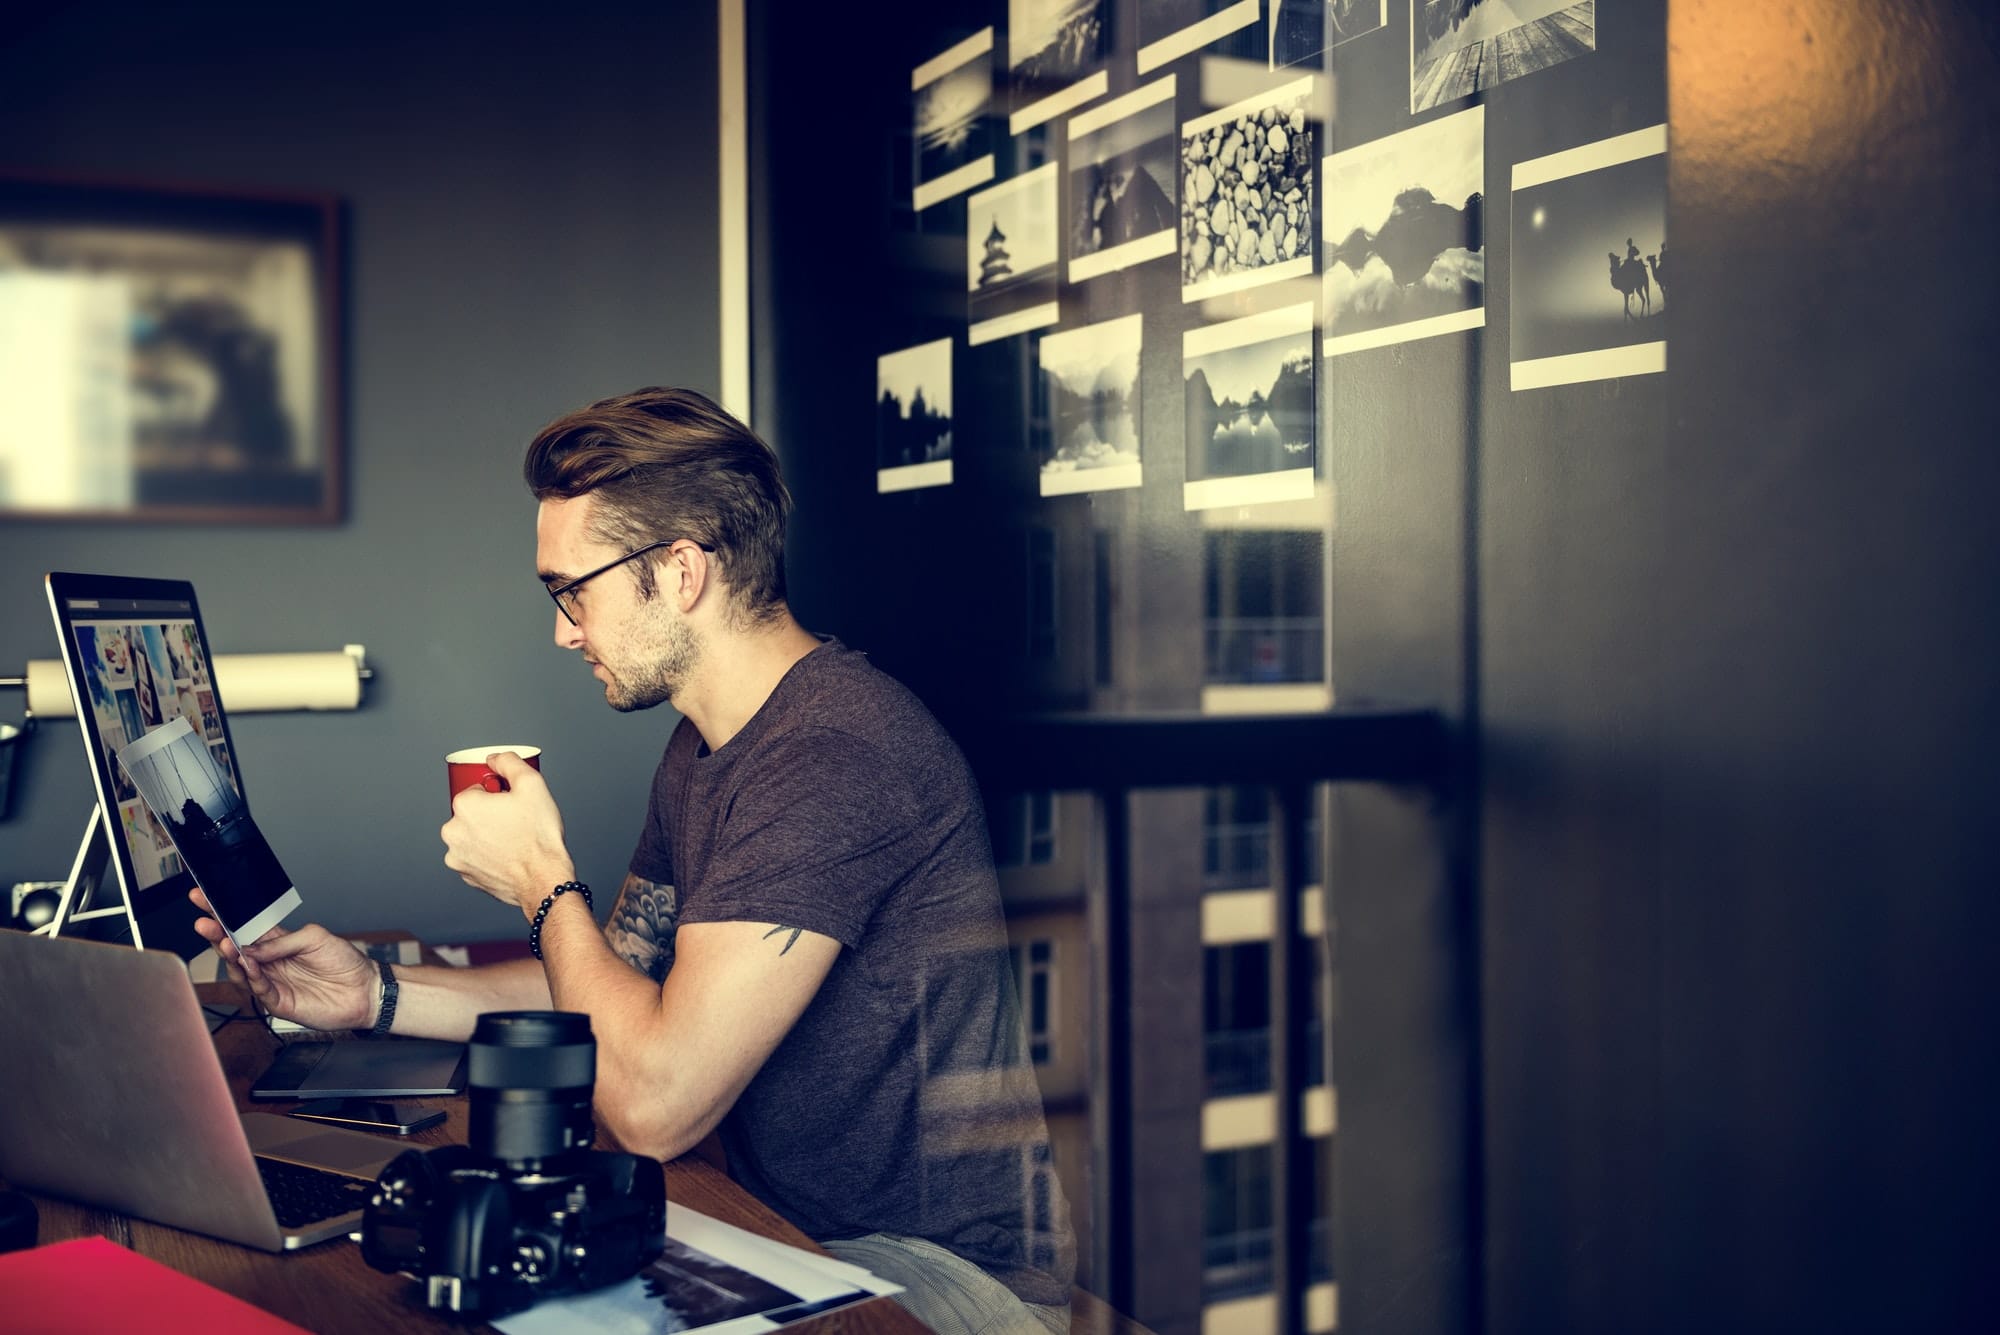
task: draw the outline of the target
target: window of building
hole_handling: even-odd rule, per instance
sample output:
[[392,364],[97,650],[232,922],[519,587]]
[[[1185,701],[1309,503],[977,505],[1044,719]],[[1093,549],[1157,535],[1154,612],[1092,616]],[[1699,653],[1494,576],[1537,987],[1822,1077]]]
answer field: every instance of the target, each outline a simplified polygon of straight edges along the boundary
[[1264,1092],[1272,1089],[1272,1044],[1270,998],[1270,942],[1249,942],[1204,947],[1205,1097],[1216,1098]]
[[1055,860],[1057,833],[1055,793],[1046,790],[1013,795],[1005,800],[996,814],[992,833],[996,867],[1006,868],[1049,864]]
[[1203,889],[1209,891],[1268,888],[1273,884],[1274,823],[1269,789],[1260,787],[1240,786],[1208,789],[1204,794],[1203,855]]
[[1207,1304],[1271,1291],[1274,1278],[1272,1152],[1268,1145],[1207,1153],[1204,1157],[1204,1203],[1203,1300]]
[[1039,660],[1051,659],[1057,655],[1059,625],[1057,544],[1055,531],[1046,527],[1032,526],[1026,530],[1028,574],[1027,582],[1028,602],[1027,651],[1029,658]]
[[1323,535],[1317,530],[1209,530],[1204,540],[1205,646],[1205,682],[1213,684],[1320,682],[1324,680]]
[[1017,993],[1021,1000],[1029,1059],[1036,1067],[1048,1064],[1054,1058],[1054,1037],[1056,942],[1045,939],[1032,939],[1012,946],[1011,953]]

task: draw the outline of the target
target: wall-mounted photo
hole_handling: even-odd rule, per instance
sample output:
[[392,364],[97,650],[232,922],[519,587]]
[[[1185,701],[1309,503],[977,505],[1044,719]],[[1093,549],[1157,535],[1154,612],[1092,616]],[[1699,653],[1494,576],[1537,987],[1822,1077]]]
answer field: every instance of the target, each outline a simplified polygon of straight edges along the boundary
[[1484,173],[1484,107],[1475,107],[1324,159],[1323,355],[1330,356],[1476,327],[1485,324]]
[[1489,89],[1502,82],[1550,67],[1596,50],[1596,0],[1413,0],[1411,16],[1411,112],[1415,114]]
[[1512,171],[1510,303],[1511,388],[1517,390],[1664,371],[1666,365],[1668,256],[1666,240],[1667,130],[1661,124],[1516,165]]
[[1109,77],[1103,65],[1108,49],[1108,0],[1008,0],[1008,59],[1012,97],[1009,130],[1013,135],[1074,110],[1109,91]]
[[968,343],[977,345],[1057,323],[1060,317],[1058,269],[1059,180],[1057,163],[1050,162],[1025,174],[969,197],[967,239]]
[[[1261,0],[1138,0],[1138,31],[1137,70],[1141,75],[1179,58],[1218,43],[1257,24],[1261,16]],[[1230,42],[1219,49],[1219,54],[1241,56]]]
[[949,484],[952,480],[952,340],[947,338],[886,354],[877,358],[877,492],[901,491]]
[[912,206],[917,211],[990,181],[996,172],[991,146],[993,28],[989,27],[916,67],[911,75],[917,161]]
[[1188,122],[1181,128],[1180,149],[1182,183],[1180,239],[1183,300],[1192,302],[1284,279],[1307,276],[1312,268],[1315,156],[1307,106],[1314,82],[1309,76]]
[[1038,354],[1048,403],[1048,435],[1041,443],[1040,495],[1051,496],[1140,486],[1142,481],[1140,448],[1142,405],[1139,376],[1143,316],[1133,315],[1042,337]]
[[1183,336],[1186,468],[1184,506],[1190,510],[1311,498],[1314,486],[1315,390],[1313,346],[1313,304],[1305,303],[1188,331]]
[[337,211],[332,201],[235,196],[22,178],[0,178],[0,514],[10,518],[332,522],[341,512],[337,359]]
[[1386,23],[1388,0],[1275,0],[1271,28],[1270,66],[1276,69],[1313,62],[1330,49],[1383,28]]
[[1121,97],[1072,116],[1068,128],[1069,212],[1068,281],[1077,282],[1175,253],[1177,243],[1175,77],[1170,75]]

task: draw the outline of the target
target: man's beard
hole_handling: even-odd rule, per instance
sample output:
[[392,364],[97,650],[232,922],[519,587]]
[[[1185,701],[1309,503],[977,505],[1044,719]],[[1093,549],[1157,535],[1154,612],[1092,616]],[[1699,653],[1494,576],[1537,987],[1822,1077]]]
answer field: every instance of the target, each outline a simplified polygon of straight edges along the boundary
[[651,661],[636,665],[629,671],[614,675],[607,691],[606,702],[618,712],[637,712],[668,702],[685,687],[701,657],[701,644],[693,630],[680,618],[670,618],[665,621],[655,655]]

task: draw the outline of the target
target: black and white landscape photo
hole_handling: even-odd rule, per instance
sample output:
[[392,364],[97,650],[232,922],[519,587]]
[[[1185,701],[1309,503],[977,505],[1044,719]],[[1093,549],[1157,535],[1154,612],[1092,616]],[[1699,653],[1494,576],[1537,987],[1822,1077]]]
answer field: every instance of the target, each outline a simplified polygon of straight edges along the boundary
[[1107,14],[1110,0],[1008,0],[1008,61],[1013,98],[1008,130],[1014,135],[1079,107],[1109,91],[1109,76],[1102,64],[1107,48]]
[[1666,241],[1667,131],[1661,124],[1516,165],[1512,172],[1510,300],[1511,385],[1516,390],[1665,371],[1669,260]]
[[1183,336],[1186,467],[1184,505],[1189,510],[1311,498],[1314,482],[1315,400],[1312,303],[1305,303],[1186,332]]
[[947,338],[878,356],[877,490],[887,492],[946,485],[952,481],[952,340]]
[[1411,112],[1415,114],[1489,89],[1502,82],[1559,64],[1596,50],[1596,0],[1413,0],[1411,18]]
[[1275,69],[1312,62],[1330,49],[1383,28],[1386,23],[1388,0],[1274,0],[1271,27],[1270,66]]
[[[1211,47],[1256,25],[1261,17],[1260,0],[1138,0],[1138,34],[1137,69],[1140,75],[1206,47]],[[1216,47],[1216,54],[1242,58],[1241,40]]]
[[1324,162],[1323,355],[1330,356],[1481,326],[1485,324],[1484,169],[1484,107],[1475,107],[1329,157]]
[[1172,74],[1122,97],[1076,114],[1069,123],[1068,280],[1077,282],[1175,253],[1177,243],[1175,78]]
[[991,147],[993,29],[989,26],[915,68],[911,76],[917,159],[912,207],[918,211],[991,180],[996,172]]
[[1193,302],[1284,279],[1308,276],[1312,270],[1315,158],[1308,106],[1314,80],[1308,76],[1183,124],[1180,139],[1180,247],[1183,301]]
[[1060,230],[1058,165],[1052,162],[968,197],[967,268],[969,344],[976,345],[1054,324],[1059,320],[1058,242]]
[[1047,393],[1049,431],[1041,449],[1040,495],[1049,496],[1141,486],[1140,427],[1142,406],[1139,382],[1143,316],[1137,314],[1042,337],[1038,355]]

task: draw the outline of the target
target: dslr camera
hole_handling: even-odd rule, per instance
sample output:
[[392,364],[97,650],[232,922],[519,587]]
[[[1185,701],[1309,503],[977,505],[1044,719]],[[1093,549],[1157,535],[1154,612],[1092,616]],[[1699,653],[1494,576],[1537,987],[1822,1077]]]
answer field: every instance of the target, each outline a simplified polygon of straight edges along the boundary
[[595,1125],[591,1109],[596,1051],[588,1015],[555,1010],[483,1013],[468,1047],[469,1145],[403,1152],[383,1170],[365,1210],[360,1238],[364,1260],[378,1270],[406,1273],[421,1282],[430,1309],[490,1317],[521,1311],[547,1297],[593,1289],[631,1276],[661,1253],[666,1215],[664,1176],[658,1160],[592,1149]]

